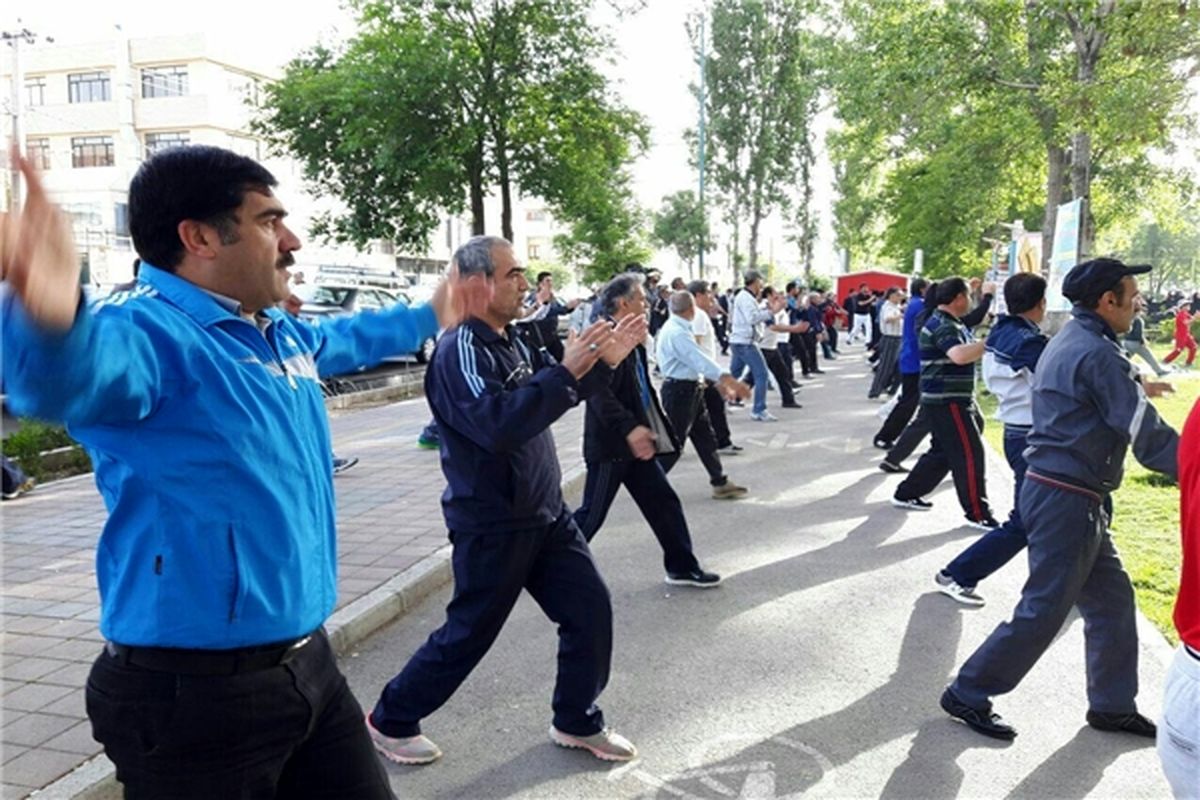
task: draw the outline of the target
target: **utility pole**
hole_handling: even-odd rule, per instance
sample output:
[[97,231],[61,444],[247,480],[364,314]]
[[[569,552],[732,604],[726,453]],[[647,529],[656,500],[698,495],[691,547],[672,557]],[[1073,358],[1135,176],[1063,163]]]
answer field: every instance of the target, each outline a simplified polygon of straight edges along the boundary
[[[24,91],[24,83],[21,58],[21,43],[35,44],[38,37],[34,32],[27,28],[22,27],[17,29],[0,31],[0,41],[7,43],[12,50],[12,70],[10,110],[11,122],[11,144],[23,156],[25,152],[25,143],[23,119]],[[20,169],[14,164],[11,168],[10,186],[11,190],[10,202],[13,210],[21,205],[22,195],[22,183]]]
[[700,46],[699,65],[700,71],[698,156],[699,168],[699,206],[702,225],[699,252],[699,275],[701,279],[705,279],[705,252],[707,245],[705,232],[705,159],[706,117],[705,113],[706,95],[706,52],[707,48],[705,27],[706,19],[706,11],[701,11],[699,42]]

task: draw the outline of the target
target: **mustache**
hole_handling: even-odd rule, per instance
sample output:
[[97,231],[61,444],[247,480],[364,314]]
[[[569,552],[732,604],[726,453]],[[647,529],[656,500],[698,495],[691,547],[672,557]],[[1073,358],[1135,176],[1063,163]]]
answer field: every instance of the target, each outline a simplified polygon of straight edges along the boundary
[[277,268],[284,268],[292,266],[295,264],[295,257],[290,251],[281,256],[277,263]]

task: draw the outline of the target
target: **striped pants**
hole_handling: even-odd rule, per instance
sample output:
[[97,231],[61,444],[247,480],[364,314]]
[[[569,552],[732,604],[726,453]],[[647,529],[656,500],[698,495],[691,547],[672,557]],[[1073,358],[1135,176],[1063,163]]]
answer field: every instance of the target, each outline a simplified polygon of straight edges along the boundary
[[980,434],[983,428],[983,417],[972,402],[950,402],[943,404],[922,404],[922,410],[929,421],[932,441],[929,450],[923,454],[911,472],[895,491],[895,498],[903,500],[922,498],[936,489],[948,472],[952,474],[959,501],[968,519],[983,520],[992,516],[986,493],[983,447]]

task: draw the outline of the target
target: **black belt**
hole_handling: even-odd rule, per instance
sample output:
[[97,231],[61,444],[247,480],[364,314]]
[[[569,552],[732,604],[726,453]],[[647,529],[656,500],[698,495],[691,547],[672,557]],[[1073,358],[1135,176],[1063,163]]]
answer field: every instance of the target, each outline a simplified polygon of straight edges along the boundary
[[218,650],[143,647],[132,647],[109,641],[105,643],[105,652],[120,663],[155,671],[204,676],[231,675],[262,670],[289,663],[316,637],[325,635],[319,629],[312,634],[290,641],[236,649]]
[[1038,483],[1085,496],[1099,504],[1103,504],[1105,499],[1102,495],[1092,490],[1064,480],[1044,475],[1032,469],[1026,469],[1025,478]]
[[666,377],[668,378],[664,378],[664,383],[673,383],[697,386],[701,383],[697,380],[681,379]]

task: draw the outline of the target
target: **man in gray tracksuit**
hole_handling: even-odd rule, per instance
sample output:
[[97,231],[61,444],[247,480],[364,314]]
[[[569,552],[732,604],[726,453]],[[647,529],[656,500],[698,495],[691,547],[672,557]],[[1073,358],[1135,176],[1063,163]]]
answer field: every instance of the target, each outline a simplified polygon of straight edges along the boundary
[[1137,642],[1133,588],[1107,531],[1112,513],[1110,494],[1120,486],[1126,452],[1131,445],[1136,459],[1150,469],[1175,477],[1178,434],[1161,420],[1148,399],[1171,389],[1167,384],[1143,382],[1121,348],[1118,335],[1129,329],[1138,288],[1134,275],[1148,272],[1150,266],[1128,266],[1114,259],[1097,259],[1075,266],[1063,281],[1062,294],[1073,301],[1072,320],[1049,342],[1038,364],[1032,399],[1033,424],[1025,453],[1028,469],[1018,502],[1028,533],[1029,576],[1011,620],[1001,624],[965,663],[941,698],[942,709],[982,734],[1011,740],[1017,732],[991,710],[990,697],[1012,691],[1052,642],[1075,605],[1085,620],[1089,709],[1086,722],[1094,728],[1154,737],[1155,724],[1137,712]]

